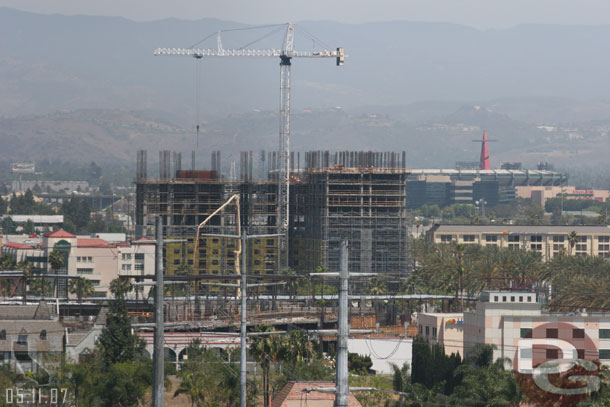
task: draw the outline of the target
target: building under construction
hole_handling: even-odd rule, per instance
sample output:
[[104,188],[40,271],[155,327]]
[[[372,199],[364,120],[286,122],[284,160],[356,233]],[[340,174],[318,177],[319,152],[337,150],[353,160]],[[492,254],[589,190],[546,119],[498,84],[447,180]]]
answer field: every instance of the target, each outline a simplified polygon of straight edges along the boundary
[[315,270],[317,266],[325,266],[334,271],[339,269],[339,241],[348,239],[350,251],[349,270],[355,272],[397,273],[406,271],[407,261],[406,181],[409,171],[405,166],[405,153],[341,152],[331,153],[318,151],[305,154],[305,169],[299,172],[291,190],[291,267],[301,271]]
[[[364,152],[317,152],[305,153],[302,169],[300,153],[292,154],[289,220],[289,266],[301,272],[314,272],[319,265],[338,270],[340,240],[347,238],[350,245],[350,271],[393,273],[405,271],[407,262],[406,179],[409,172],[405,166],[405,154]],[[231,163],[229,177],[221,176],[220,151],[212,152],[211,170],[195,170],[194,159],[190,170],[182,170],[180,153],[160,152],[159,178],[147,177],[146,151],[139,151],[136,181],[136,237],[154,237],[154,216],[162,215],[165,237],[184,239],[182,243],[167,244],[165,253],[166,269],[169,274],[187,271],[200,275],[214,275],[233,274],[235,264],[235,240],[200,236],[198,256],[194,257],[196,227],[234,194],[240,194],[241,224],[247,227],[249,234],[277,234],[277,168],[279,161],[277,153],[259,152],[255,163],[252,152],[242,152],[238,173],[235,163]],[[247,248],[248,272],[254,274],[273,274],[279,270],[278,238],[250,240]],[[235,234],[237,218],[235,209],[229,206],[202,229],[202,234]]]

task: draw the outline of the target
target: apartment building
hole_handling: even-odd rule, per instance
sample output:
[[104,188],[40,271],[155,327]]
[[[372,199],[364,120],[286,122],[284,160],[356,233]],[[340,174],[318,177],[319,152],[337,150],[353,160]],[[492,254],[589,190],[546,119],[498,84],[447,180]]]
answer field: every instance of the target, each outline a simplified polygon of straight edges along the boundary
[[[2,253],[11,256],[16,262],[27,261],[32,262],[34,274],[64,274],[70,276],[77,276],[91,280],[94,286],[95,296],[110,296],[109,287],[111,281],[120,276],[134,276],[153,275],[155,267],[155,247],[152,242],[140,241],[136,244],[122,243],[110,243],[102,239],[76,236],[62,229],[43,235],[42,241],[36,247],[23,243],[10,242],[2,245]],[[48,259],[49,254],[55,249],[64,255],[64,263],[60,269],[54,271]],[[58,278],[57,289],[59,296],[68,296],[67,279]]]
[[[521,226],[513,225],[443,225],[435,224],[427,233],[428,239],[436,243],[448,243],[475,244],[513,249],[523,249],[540,253],[545,260],[561,254],[572,255],[610,257],[610,227],[606,226],[548,226],[526,225]],[[572,232],[576,233],[577,240],[572,248],[569,237]]]

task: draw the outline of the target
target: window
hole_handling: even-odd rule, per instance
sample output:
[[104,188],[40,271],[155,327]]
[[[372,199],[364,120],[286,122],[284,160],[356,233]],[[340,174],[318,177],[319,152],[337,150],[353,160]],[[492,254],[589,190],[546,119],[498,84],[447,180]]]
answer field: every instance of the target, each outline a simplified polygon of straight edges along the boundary
[[23,333],[22,333],[18,335],[17,345],[27,345],[28,335]]
[[[93,262],[93,258],[92,256],[88,256],[87,258],[87,262],[91,263]],[[84,260],[84,257],[83,258]]]
[[564,245],[562,244],[554,244],[553,246],[553,250],[555,251],[559,251],[564,248]]
[[546,331],[546,338],[558,338],[558,329],[554,328],[547,328]]
[[187,261],[188,265],[193,265],[193,259],[188,259]]
[[598,251],[609,251],[610,249],[610,244],[599,244],[598,247]]
[[4,329],[0,331],[0,340],[6,340],[6,329],[5,331]]
[[143,271],[144,269],[144,264],[136,264],[135,263],[134,270],[139,271]]
[[511,296],[511,302],[515,302],[515,296]]
[[498,296],[494,296],[494,302],[498,302],[499,301],[499,297]]
[[419,333],[422,334],[423,334],[423,327],[421,324],[419,327]]
[[552,349],[546,349],[546,359],[549,360],[558,359],[559,357],[559,350],[556,348]]
[[541,251],[542,249],[542,244],[531,244],[530,247],[531,250],[537,251]]
[[130,260],[131,260],[132,257],[131,253],[123,253],[122,255],[122,259],[123,261]]
[[577,236],[577,242],[586,243],[587,241],[587,236]]
[[77,274],[84,275],[89,275],[93,274],[93,269],[91,268],[77,268]]
[[212,263],[214,265],[218,265],[219,263],[219,261],[217,260],[213,260]]
[[274,240],[272,239],[267,239],[267,245],[271,246],[274,245]]
[[542,236],[538,235],[534,235],[530,236],[530,242],[542,242]]
[[565,236],[563,235],[553,235],[553,242],[556,243],[563,243],[565,239]]
[[135,256],[135,260],[142,260],[142,262],[145,258],[144,255],[145,257],[144,253],[136,253]]
[[256,249],[254,250],[254,254],[258,255],[259,253],[260,255],[260,250]]
[[502,302],[506,302],[507,301],[507,297],[505,296],[502,297]]
[[[174,259],[173,264],[175,265],[179,265],[180,263],[180,259]],[[125,266],[124,264],[123,266]]]
[[523,302],[523,296],[519,296],[519,302]]
[[599,338],[602,339],[610,339],[610,329],[599,329]]
[[437,337],[437,327],[433,327],[432,330],[432,337],[435,338]]
[[213,240],[212,238],[212,243],[217,243],[220,241],[216,238],[214,238]]
[[572,337],[575,338],[583,338],[585,337],[585,333],[584,329],[575,329],[577,328],[573,329]]
[[194,250],[192,249],[188,249],[188,254],[193,254],[194,252]]
[[426,336],[429,336],[429,326],[426,326],[425,328]]
[[180,249],[174,249],[173,252],[175,254],[180,254]]
[[213,269],[212,274],[217,275],[218,275],[219,271],[218,270],[214,270]]
[[77,262],[81,262],[81,256],[77,256]]
[[47,338],[47,332],[46,330],[42,330],[40,333],[40,339],[42,340],[46,340]]
[[508,242],[519,242],[519,235],[515,234],[513,234],[508,236]]
[[526,299],[527,297],[527,302],[532,302],[532,296],[527,296]]
[[463,235],[463,241],[466,242],[475,242],[475,235]]
[[577,359],[585,359],[585,350],[583,349],[577,349],[576,351],[577,355]]
[[454,237],[453,235],[440,235],[440,241],[444,243],[452,242]]
[[598,242],[603,243],[610,243],[610,236],[599,236],[598,238]]
[[97,286],[101,285],[100,284],[100,280],[90,280],[92,284],[92,285]]
[[610,359],[610,349],[599,349],[599,359],[607,360]]
[[587,245],[585,244],[576,244],[575,247],[576,251],[586,251],[587,249]]
[[498,235],[485,235],[485,238],[486,242],[497,242]]
[[522,338],[531,337],[532,329],[533,328],[521,328],[520,331],[520,337]]
[[215,255],[219,254],[219,251],[216,249],[214,249],[212,253]]

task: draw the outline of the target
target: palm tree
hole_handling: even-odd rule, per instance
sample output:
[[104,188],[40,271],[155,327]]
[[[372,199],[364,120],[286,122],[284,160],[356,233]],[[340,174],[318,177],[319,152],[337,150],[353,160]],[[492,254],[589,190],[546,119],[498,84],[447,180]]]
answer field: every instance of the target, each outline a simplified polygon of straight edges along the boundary
[[[259,336],[255,336],[250,346],[250,352],[254,359],[258,361],[263,371],[263,381],[264,403],[264,407],[270,407],[270,373],[271,363],[276,361],[283,355],[285,348],[282,344],[283,337],[280,337],[276,335],[261,335]],[[254,330],[254,332],[265,333],[272,332],[273,328],[266,325],[259,325]]]
[[23,278],[22,276],[23,286],[22,293],[23,303],[26,304],[27,302],[27,282],[29,277],[30,279],[32,272],[32,270],[33,266],[31,262],[23,261],[17,264],[17,268],[22,271],[23,271]]
[[83,297],[89,297],[93,295],[94,291],[94,287],[92,281],[87,279],[81,278],[76,279],[71,279],[69,282],[69,293],[77,295],[78,301],[81,302]]
[[575,231],[571,231],[568,236],[568,242],[570,246],[570,253],[572,256],[573,252],[573,249],[576,244],[578,241],[578,237],[576,232]]
[[114,296],[119,299],[123,299],[128,292],[132,291],[133,287],[130,281],[126,279],[116,278],[111,281],[109,289]]
[[[458,258],[458,283],[456,288],[455,305],[456,311],[458,307],[458,301],[459,295],[463,289],[462,282],[463,270],[462,261],[465,248],[465,245],[460,243],[455,245],[456,254]],[[463,299],[462,297],[461,305],[461,309],[463,312]]]
[[[377,296],[385,295],[387,292],[387,287],[385,283],[377,277],[373,277],[367,284],[366,291],[368,295]],[[378,319],[379,311],[379,300],[374,300],[374,306],[375,310],[376,320]]]
[[[64,254],[57,250],[53,250],[48,256],[48,260],[55,274],[59,274],[59,269],[63,266],[65,262],[65,258]],[[57,297],[59,295],[58,288],[58,280],[56,276],[55,281],[55,289]]]

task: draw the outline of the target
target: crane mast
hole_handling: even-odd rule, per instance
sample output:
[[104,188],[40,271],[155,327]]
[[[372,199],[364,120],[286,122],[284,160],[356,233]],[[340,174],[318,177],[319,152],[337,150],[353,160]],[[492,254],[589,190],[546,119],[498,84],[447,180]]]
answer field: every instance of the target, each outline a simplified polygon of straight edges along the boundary
[[155,56],[163,55],[174,56],[188,56],[200,59],[204,57],[280,57],[280,110],[279,155],[280,159],[278,173],[277,214],[277,220],[276,224],[280,235],[279,242],[278,270],[288,267],[289,245],[288,238],[289,222],[290,166],[290,107],[291,85],[291,68],[292,58],[298,57],[307,58],[336,58],[337,66],[343,66],[345,57],[344,48],[338,48],[332,51],[325,49],[320,51],[304,52],[294,50],[294,23],[287,23],[283,43],[281,49],[251,49],[247,48],[231,49],[225,49],[222,44],[221,31],[217,31],[217,49],[177,48],[159,48],[154,51]]

